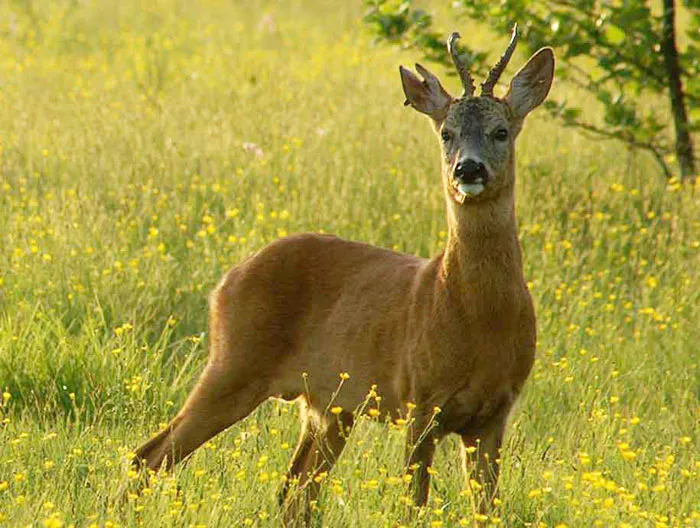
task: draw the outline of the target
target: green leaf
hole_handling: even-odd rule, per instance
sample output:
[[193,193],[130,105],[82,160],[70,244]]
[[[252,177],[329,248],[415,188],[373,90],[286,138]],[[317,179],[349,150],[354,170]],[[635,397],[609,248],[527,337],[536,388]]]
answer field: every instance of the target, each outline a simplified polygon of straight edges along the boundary
[[606,24],[605,29],[605,34],[606,38],[611,44],[616,45],[621,43],[625,38],[625,32],[621,29],[615,25],[611,24]]

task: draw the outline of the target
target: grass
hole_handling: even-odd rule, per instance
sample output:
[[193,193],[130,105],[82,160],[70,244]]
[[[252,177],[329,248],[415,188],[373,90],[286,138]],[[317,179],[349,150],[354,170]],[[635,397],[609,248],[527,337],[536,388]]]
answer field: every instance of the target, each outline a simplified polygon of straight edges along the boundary
[[[204,447],[173,477],[161,477],[145,494],[115,503],[116,490],[128,479],[127,454],[175,413],[206,358],[206,294],[226,269],[279,236],[302,231],[324,231],[427,257],[438,253],[446,237],[437,143],[426,120],[404,108],[396,65],[412,63],[411,53],[373,47],[360,26],[360,3],[177,1],[60,3],[38,0],[1,4],[0,63],[0,387],[3,391],[0,436],[0,526],[279,526],[276,497],[298,433],[295,407],[272,401]],[[500,506],[488,523],[508,526],[700,526],[700,378],[698,344],[700,336],[700,194],[661,179],[652,160],[626,152],[617,144],[592,142],[535,114],[518,140],[518,211],[525,266],[539,314],[538,362],[512,419],[505,446]],[[320,499],[321,526],[394,526],[408,521],[401,478],[402,426],[360,420]],[[470,526],[476,522],[458,470],[456,444],[448,440],[439,449],[429,507],[411,526]],[[488,34],[475,32],[475,42],[498,53]],[[454,76],[445,82],[458,93]]]

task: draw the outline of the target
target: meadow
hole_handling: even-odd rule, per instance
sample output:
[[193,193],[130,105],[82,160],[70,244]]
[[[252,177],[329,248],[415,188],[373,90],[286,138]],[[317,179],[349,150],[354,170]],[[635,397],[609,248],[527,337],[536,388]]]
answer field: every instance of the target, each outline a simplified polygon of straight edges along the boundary
[[[20,0],[0,4],[0,520],[0,526],[64,527],[169,526],[197,527],[280,526],[276,496],[298,435],[297,407],[273,400],[199,450],[186,466],[155,479],[144,492],[115,501],[118,488],[137,476],[128,471],[130,452],[175,414],[206,360],[207,294],[225,270],[278,237],[305,231],[327,232],[426,257],[439,253],[446,237],[437,141],[426,119],[404,107],[397,66],[416,61],[411,52],[375,46],[361,25],[362,3],[322,1],[115,0],[70,2]],[[653,161],[613,143],[593,141],[534,111],[518,141],[518,215],[525,267],[538,312],[538,358],[508,430],[503,456],[500,503],[490,517],[479,518],[460,474],[456,441],[443,442],[437,454],[429,507],[412,520],[402,471],[404,426],[360,419],[337,466],[325,477],[318,526],[421,527],[492,525],[515,527],[700,527],[700,190],[662,179]],[[497,56],[507,38],[471,28],[470,41]],[[459,80],[436,68],[454,94]],[[503,79],[508,79],[525,58],[518,54]],[[569,89],[554,81],[558,96]]]

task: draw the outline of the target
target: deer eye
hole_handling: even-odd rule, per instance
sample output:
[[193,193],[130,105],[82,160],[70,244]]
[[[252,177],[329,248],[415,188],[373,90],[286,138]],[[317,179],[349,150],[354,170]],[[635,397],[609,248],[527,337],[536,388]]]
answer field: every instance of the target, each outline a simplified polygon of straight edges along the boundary
[[442,130],[441,135],[442,140],[446,143],[452,139],[452,133],[448,130]]
[[508,139],[508,130],[504,128],[500,128],[495,131],[493,135],[494,139],[498,141],[504,141]]

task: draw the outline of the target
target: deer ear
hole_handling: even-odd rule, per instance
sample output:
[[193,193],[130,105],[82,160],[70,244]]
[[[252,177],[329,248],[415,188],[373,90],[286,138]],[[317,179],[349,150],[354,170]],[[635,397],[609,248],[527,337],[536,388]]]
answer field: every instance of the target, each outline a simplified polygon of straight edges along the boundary
[[554,54],[551,48],[546,47],[539,50],[530,59],[516,74],[511,83],[509,91],[505,98],[518,117],[522,119],[531,111],[542,103],[548,94],[552,83],[554,72]]
[[437,77],[419,64],[416,64],[416,69],[420,75],[425,79],[422,82],[414,73],[400,65],[399,69],[404,93],[406,97],[405,105],[409,105],[420,112],[429,116],[436,122],[440,122],[444,120],[447,115],[449,107],[453,99],[442,86]]

